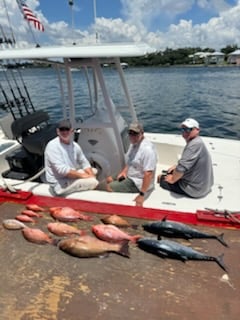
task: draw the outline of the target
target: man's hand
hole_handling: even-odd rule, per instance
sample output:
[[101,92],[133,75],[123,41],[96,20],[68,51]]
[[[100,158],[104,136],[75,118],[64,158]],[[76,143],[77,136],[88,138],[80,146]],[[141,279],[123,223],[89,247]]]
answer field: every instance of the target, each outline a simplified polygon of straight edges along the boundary
[[138,206],[142,207],[143,205],[144,200],[144,196],[138,195],[134,200],[136,204],[136,206]]

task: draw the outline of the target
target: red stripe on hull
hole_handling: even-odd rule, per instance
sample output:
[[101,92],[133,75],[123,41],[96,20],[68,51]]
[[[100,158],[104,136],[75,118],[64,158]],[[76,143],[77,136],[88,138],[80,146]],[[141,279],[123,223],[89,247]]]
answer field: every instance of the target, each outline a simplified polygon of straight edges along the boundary
[[[178,211],[174,211],[158,209],[152,209],[148,208],[124,205],[104,203],[62,198],[55,197],[39,196],[35,195],[30,192],[19,191],[16,193],[11,193],[6,191],[0,190],[0,202],[15,202],[26,205],[27,204],[36,204],[42,207],[63,207],[67,206],[77,210],[94,213],[105,214],[115,214],[134,218],[152,220],[160,220],[166,216],[170,220],[189,224],[213,227],[235,228],[240,229],[240,223],[235,222],[223,217],[220,219],[212,214],[206,214],[204,220],[203,217],[204,211],[200,211],[193,213]],[[200,220],[198,217],[199,214]]]

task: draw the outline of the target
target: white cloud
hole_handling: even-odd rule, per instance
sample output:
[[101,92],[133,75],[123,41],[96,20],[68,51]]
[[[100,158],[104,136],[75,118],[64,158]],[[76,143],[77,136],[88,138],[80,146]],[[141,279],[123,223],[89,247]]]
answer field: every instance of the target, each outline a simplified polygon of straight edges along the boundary
[[228,1],[220,0],[197,0],[197,5],[201,8],[208,10],[212,10],[218,13],[225,11],[231,8],[231,6],[226,2]]
[[[96,30],[101,41],[109,42],[112,41],[139,41],[146,42],[150,45],[158,50],[163,50],[167,47],[171,48],[188,47],[210,47],[218,50],[228,45],[236,44],[240,47],[240,1],[236,1],[236,5],[231,7],[225,0],[121,0],[123,7],[124,15],[124,19],[110,19],[98,17],[95,25],[91,25],[87,30],[72,30],[71,26],[64,21],[60,21],[52,23],[45,17],[39,9],[39,5],[40,1],[34,0],[28,0],[28,5],[37,15],[46,28],[44,33],[34,31],[35,36],[42,45],[46,43],[65,44],[74,42],[91,43],[96,41]],[[22,17],[15,0],[5,0],[7,5],[13,31],[19,44],[25,46],[32,38],[27,23]],[[209,20],[207,23],[197,24],[190,20],[181,19],[179,22],[171,23],[178,15],[191,10],[193,5],[198,6],[202,12],[215,12],[215,17]],[[164,32],[160,29],[152,33],[150,26],[152,21],[157,18],[160,19],[163,17],[169,21],[169,26]],[[0,10],[0,23],[9,34],[11,34],[9,27],[5,10]],[[76,6],[76,11],[81,10]]]

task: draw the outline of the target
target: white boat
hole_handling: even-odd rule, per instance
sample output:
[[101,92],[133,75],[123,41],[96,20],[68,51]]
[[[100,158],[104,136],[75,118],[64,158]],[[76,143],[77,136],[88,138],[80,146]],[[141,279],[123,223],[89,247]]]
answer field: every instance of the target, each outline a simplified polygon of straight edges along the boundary
[[[40,174],[43,164],[43,151],[46,143],[55,133],[54,125],[48,125],[48,114],[41,109],[18,119],[14,119],[12,113],[1,119],[0,152],[1,161],[0,170],[3,176],[2,185],[14,186],[19,191],[15,197],[15,202],[20,197],[18,193],[26,194],[35,196],[30,201],[53,204],[55,200],[61,203],[74,205],[93,212],[114,213],[158,219],[166,214],[177,220],[193,223],[208,223],[213,217],[213,223],[222,223],[227,221],[230,225],[240,210],[240,141],[211,137],[202,137],[212,157],[214,172],[214,184],[211,191],[206,197],[199,199],[192,199],[163,190],[156,182],[155,189],[145,201],[143,208],[136,207],[134,200],[137,194],[110,193],[96,190],[80,192],[69,195],[64,199],[55,197],[50,193],[48,184],[44,183],[44,173]],[[100,180],[104,177],[109,168],[112,174],[116,174],[124,166],[126,153],[129,145],[127,132],[128,124],[122,113],[127,114],[131,121],[137,121],[137,115],[128,89],[120,59],[126,57],[140,56],[149,52],[150,48],[142,44],[117,44],[105,45],[97,44],[92,46],[48,47],[25,49],[10,49],[0,51],[0,60],[31,60],[46,61],[59,70],[59,86],[63,104],[59,110],[63,118],[69,117],[77,132],[77,140],[89,159],[98,168]],[[185,142],[181,135],[145,132],[145,136],[155,144],[158,154],[159,161],[157,167],[158,173],[176,163],[181,155]],[[90,116],[84,121],[76,119],[75,90],[79,90],[72,78],[72,72],[77,69],[85,73],[90,92],[89,101],[89,110]],[[106,84],[102,67],[107,64],[115,64],[113,71],[118,73],[126,103],[124,106],[115,105]],[[3,199],[14,198],[14,194],[2,190],[0,195]],[[24,131],[30,131],[32,133],[24,138]]]

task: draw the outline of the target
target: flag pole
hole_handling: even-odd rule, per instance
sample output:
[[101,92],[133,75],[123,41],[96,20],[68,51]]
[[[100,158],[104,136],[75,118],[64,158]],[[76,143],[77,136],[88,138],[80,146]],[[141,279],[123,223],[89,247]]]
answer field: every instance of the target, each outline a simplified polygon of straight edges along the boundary
[[[74,12],[73,8],[74,2],[73,0],[69,0],[68,2],[71,9],[70,8],[71,12],[71,20],[72,34],[75,34],[73,33],[74,31]],[[73,41],[73,45],[76,45],[75,41]]]
[[96,0],[93,0],[93,4],[94,18],[95,28],[95,32],[96,44],[98,41],[98,33],[96,27],[97,12],[96,9]]
[[35,43],[36,43],[36,47],[40,47],[40,46],[37,41],[34,33],[31,27],[30,22],[34,24],[35,28],[36,28],[39,30],[44,31],[44,27],[37,17],[35,15],[30,8],[26,5],[25,0],[16,0],[20,10],[22,13],[24,18],[27,22],[29,30],[32,36]]

